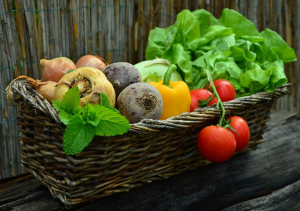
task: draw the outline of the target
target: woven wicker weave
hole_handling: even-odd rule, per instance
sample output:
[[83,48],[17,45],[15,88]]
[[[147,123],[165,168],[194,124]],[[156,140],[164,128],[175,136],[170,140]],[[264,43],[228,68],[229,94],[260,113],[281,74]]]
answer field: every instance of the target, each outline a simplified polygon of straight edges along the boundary
[[[15,101],[19,106],[18,123],[21,134],[20,140],[22,151],[22,163],[24,167],[48,187],[53,197],[57,197],[66,205],[72,205],[107,196],[119,192],[127,191],[132,188],[157,180],[164,179],[182,172],[206,165],[211,163],[201,157],[196,147],[196,138],[201,128],[218,122],[221,112],[214,106],[196,110],[196,112],[182,114],[163,121],[145,119],[138,123],[132,124],[129,132],[124,135],[109,138],[103,137],[95,137],[91,143],[81,152],[73,156],[66,156],[63,150],[62,140],[65,126],[60,121],[58,117],[58,111],[52,106],[24,80],[13,81],[11,88],[16,94]],[[279,88],[272,93],[263,92],[224,103],[227,115],[238,115],[244,118],[250,127],[251,137],[249,144],[242,152],[253,149],[260,143],[264,141],[262,137],[267,122],[270,118],[270,110],[275,99],[288,93],[286,88],[289,84]]]

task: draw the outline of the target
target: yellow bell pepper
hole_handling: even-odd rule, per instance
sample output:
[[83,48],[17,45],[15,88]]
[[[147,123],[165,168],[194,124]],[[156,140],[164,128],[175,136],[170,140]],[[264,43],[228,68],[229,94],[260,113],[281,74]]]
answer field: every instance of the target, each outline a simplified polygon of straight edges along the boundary
[[163,80],[156,83],[157,82],[147,82],[150,84],[157,88],[157,89],[160,93],[162,97],[163,103],[163,110],[162,114],[160,118],[162,120],[168,119],[170,117],[179,115],[184,112],[189,112],[190,110],[191,98],[189,89],[187,84],[183,81],[177,81],[173,82],[169,80],[171,76],[173,71],[176,70],[176,65],[172,64],[173,65],[170,65],[164,76]]

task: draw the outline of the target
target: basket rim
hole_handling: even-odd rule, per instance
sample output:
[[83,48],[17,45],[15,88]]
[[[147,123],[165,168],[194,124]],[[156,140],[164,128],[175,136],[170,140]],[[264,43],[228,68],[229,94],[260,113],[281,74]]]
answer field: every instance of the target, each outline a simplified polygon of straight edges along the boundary
[[[158,132],[162,131],[160,129],[188,128],[189,127],[204,120],[208,120],[213,119],[221,114],[221,109],[219,109],[215,103],[213,105],[202,108],[197,108],[192,112],[185,112],[177,116],[171,117],[165,120],[143,119],[139,122],[130,124],[131,127],[128,132],[141,133]],[[25,103],[28,103],[35,108],[41,111],[56,122],[62,126],[65,126],[59,119],[59,111],[55,108],[41,95],[24,79],[12,81],[10,85],[6,88],[7,97],[14,102],[16,102],[12,95],[12,90],[17,94],[21,95]],[[291,86],[291,83],[287,83],[282,86],[276,88],[274,92],[267,92],[263,91],[247,96],[240,97],[233,100],[227,102],[223,102],[223,105],[227,114],[230,114],[232,110],[245,108],[249,105],[253,105],[273,100],[289,93],[289,92],[286,88]]]

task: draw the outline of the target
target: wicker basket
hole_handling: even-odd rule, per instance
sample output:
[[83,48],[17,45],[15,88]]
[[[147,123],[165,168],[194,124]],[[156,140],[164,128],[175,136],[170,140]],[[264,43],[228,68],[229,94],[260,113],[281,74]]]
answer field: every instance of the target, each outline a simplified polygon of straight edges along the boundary
[[[132,188],[157,180],[164,179],[182,172],[206,165],[211,163],[201,157],[197,150],[196,139],[198,132],[204,127],[218,122],[221,112],[214,106],[196,110],[196,112],[182,114],[163,121],[146,119],[131,125],[130,131],[124,135],[113,137],[95,137],[91,143],[81,152],[73,156],[66,156],[63,150],[62,140],[65,126],[58,119],[58,111],[52,106],[24,80],[12,82],[11,89],[16,93],[15,102],[19,105],[18,120],[19,130],[22,134],[20,140],[22,151],[22,163],[25,168],[47,186],[53,196],[58,198],[66,205],[72,205],[100,198],[119,192],[127,191]],[[285,86],[278,88],[272,93],[263,92],[224,103],[227,115],[238,115],[244,118],[250,127],[251,137],[249,144],[242,152],[253,149],[265,140],[262,137],[266,124],[270,119],[270,111],[275,99],[288,93],[286,87],[291,84],[286,84]]]

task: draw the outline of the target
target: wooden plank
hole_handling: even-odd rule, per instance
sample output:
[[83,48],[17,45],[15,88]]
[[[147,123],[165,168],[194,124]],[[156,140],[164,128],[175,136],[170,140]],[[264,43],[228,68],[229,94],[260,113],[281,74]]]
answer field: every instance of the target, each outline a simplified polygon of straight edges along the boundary
[[13,210],[16,211],[35,210],[55,211],[61,210],[65,210],[65,208],[54,198],[44,191],[37,191],[24,198],[23,198],[13,203],[9,204],[2,208],[9,211],[13,206]]
[[300,209],[300,205],[299,201],[300,197],[300,180],[294,183],[293,183],[266,196],[261,197],[241,203],[235,205],[227,208],[222,211],[237,211],[244,210],[242,211],[263,210],[268,210],[285,211],[289,210],[290,211],[299,211]]
[[8,203],[12,201],[15,201],[28,195],[34,193],[36,189],[40,187],[44,187],[42,183],[36,180],[34,176],[30,174],[25,174],[27,175],[21,175],[13,179],[8,179],[1,181],[0,192],[0,204],[4,204]]

